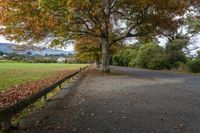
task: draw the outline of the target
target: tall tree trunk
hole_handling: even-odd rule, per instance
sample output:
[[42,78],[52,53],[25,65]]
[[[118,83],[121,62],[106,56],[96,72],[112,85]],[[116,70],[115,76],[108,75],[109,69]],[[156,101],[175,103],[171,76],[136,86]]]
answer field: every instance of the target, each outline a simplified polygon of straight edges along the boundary
[[98,59],[96,59],[95,62],[96,68],[100,68],[100,64]]
[[96,68],[100,68],[100,61],[98,53],[96,53],[94,57],[94,63],[96,67]]
[[96,56],[96,62],[95,60],[96,64],[96,67],[99,68],[100,68],[100,62],[98,52]]
[[110,72],[109,63],[109,57],[110,59],[109,50],[109,45],[108,41],[104,38],[101,39],[102,43],[102,71],[105,72]]

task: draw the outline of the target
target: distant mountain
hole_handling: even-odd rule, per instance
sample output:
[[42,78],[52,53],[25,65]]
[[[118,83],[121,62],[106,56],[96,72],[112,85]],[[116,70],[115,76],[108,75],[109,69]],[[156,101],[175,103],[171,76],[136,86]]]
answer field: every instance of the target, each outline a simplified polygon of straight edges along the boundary
[[0,43],[0,51],[1,51],[5,53],[12,53],[23,54],[27,54],[27,52],[31,52],[32,55],[44,55],[48,54],[48,55],[52,54],[53,55],[62,54],[66,55],[75,53],[73,52],[75,51],[70,51],[58,50],[47,48],[41,48],[34,46],[28,47],[30,46],[22,46],[16,45],[12,43]]

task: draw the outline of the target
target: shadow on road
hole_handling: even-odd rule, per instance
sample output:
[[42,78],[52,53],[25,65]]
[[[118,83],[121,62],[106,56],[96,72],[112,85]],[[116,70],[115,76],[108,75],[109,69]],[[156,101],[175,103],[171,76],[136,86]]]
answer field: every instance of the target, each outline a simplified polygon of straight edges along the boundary
[[200,93],[198,84],[200,80],[197,81],[198,77],[175,75],[159,73],[152,74],[154,71],[136,71],[133,69],[118,67],[120,68],[113,67],[113,73],[109,74],[102,74],[96,71],[92,71],[87,74],[85,78],[78,81],[69,89],[65,89],[57,96],[61,98],[50,103],[45,108],[31,114],[27,118],[20,126],[19,130],[13,132],[35,132],[39,133],[46,132],[58,133],[62,132],[64,133],[69,132],[88,133],[131,133],[135,132],[142,133],[167,133],[200,132]]

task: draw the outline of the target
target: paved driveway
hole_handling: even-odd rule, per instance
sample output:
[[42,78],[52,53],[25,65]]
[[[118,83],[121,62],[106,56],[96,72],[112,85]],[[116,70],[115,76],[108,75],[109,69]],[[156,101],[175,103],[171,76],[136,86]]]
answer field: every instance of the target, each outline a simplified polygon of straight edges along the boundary
[[54,101],[48,103],[46,107],[29,115],[20,126],[18,130],[14,130],[14,132],[32,132],[36,133],[45,132],[62,132],[69,133],[73,132],[84,133],[161,133],[200,133],[200,77],[196,76],[177,74],[161,71],[155,71],[122,67],[112,67],[112,71],[111,74],[103,74],[97,71],[92,71],[86,74],[86,75],[83,79],[76,81],[75,85],[64,88]]

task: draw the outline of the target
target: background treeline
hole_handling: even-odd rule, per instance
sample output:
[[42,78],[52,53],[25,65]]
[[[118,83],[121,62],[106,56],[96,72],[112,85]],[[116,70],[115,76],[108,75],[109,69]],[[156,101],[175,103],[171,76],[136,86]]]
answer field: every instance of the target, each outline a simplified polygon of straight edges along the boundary
[[188,43],[188,41],[183,39],[176,39],[172,41],[171,41],[166,44],[166,47],[162,47],[157,44],[156,42],[152,42],[140,44],[131,45],[124,48],[116,53],[112,56],[112,61],[113,65],[118,66],[125,66],[143,68],[159,70],[164,69],[170,70],[185,71],[195,72],[194,73],[200,72],[200,51],[198,51],[195,57],[190,56],[183,50],[186,50],[185,47]]
[[56,60],[61,57],[67,58],[71,58],[73,56],[71,55],[62,55],[64,54],[53,55],[49,54],[51,55],[33,55],[28,52],[27,54],[23,54],[11,53],[5,53],[1,51],[0,52],[0,60],[8,60],[17,62],[32,63],[55,63],[59,62]]

